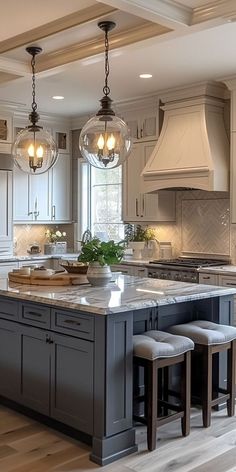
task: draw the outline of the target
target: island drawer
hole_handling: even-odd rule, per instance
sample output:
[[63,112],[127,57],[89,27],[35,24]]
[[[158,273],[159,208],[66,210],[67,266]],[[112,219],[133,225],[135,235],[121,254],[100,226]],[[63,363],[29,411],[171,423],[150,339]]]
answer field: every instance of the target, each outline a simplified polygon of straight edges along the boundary
[[18,302],[13,300],[9,300],[1,298],[0,303],[0,318],[8,319],[13,320],[18,320]]
[[51,323],[50,318],[50,308],[43,306],[42,306],[35,304],[30,304],[26,303],[28,304],[23,304],[21,305],[21,309],[19,315],[19,320],[23,322],[32,326],[47,328],[47,329],[50,328]]
[[90,340],[94,340],[94,319],[92,316],[88,316],[80,314],[81,313],[75,314],[71,313],[64,310],[58,310],[54,309],[52,312],[52,329],[62,333],[78,337],[83,339]]

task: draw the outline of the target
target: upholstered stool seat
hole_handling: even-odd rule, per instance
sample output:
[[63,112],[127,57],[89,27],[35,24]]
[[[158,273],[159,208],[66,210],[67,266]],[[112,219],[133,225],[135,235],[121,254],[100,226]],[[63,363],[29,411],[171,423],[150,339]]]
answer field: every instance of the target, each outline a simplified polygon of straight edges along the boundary
[[141,357],[146,359],[153,360],[157,358],[174,357],[184,353],[190,350],[194,349],[194,342],[190,339],[184,336],[175,336],[171,334],[161,331],[151,330],[146,332],[141,335],[137,335],[133,336],[133,352],[135,356]]
[[[203,426],[208,427],[211,421],[211,408],[227,400],[227,406],[228,416],[233,416],[235,411],[235,378],[236,356],[236,328],[230,326],[218,324],[204,320],[198,320],[189,323],[171,326],[167,331],[175,335],[188,336],[195,344],[195,351],[201,353],[203,361],[202,382],[202,396],[203,418]],[[213,354],[218,354],[223,351],[228,351],[227,374],[227,389],[223,389],[219,387],[218,383],[212,386],[213,381],[212,378]],[[219,396],[220,393],[224,395]]]
[[[190,351],[194,349],[194,344],[192,340],[182,336],[174,335],[160,331],[151,330],[139,335],[133,336],[133,342],[134,364],[135,366],[144,368],[144,387],[145,391],[144,396],[134,397],[134,404],[140,401],[144,401],[144,414],[135,414],[133,418],[147,425],[147,431],[148,449],[152,450],[156,448],[156,430],[161,425],[181,417],[182,434],[185,436],[189,434],[190,430],[190,388],[191,386]],[[168,403],[168,366],[180,364],[182,369],[181,374],[180,405],[172,404]],[[160,390],[158,371],[163,368],[164,374],[164,395],[159,396]],[[161,406],[164,408],[165,416],[160,418],[156,415]],[[171,415],[166,415],[169,410],[176,412]]]
[[203,345],[212,345],[226,343],[235,339],[236,339],[236,328],[230,326],[218,324],[209,321],[203,320],[199,320],[191,322],[185,324],[177,325],[170,327],[168,331],[173,334],[179,334],[177,335],[187,336],[192,339],[195,343]]

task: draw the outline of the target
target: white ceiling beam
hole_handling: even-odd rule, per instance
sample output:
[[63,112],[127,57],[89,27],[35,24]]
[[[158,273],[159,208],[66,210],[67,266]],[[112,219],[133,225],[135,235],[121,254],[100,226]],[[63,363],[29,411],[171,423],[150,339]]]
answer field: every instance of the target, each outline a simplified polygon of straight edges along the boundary
[[121,10],[140,17],[147,20],[157,23],[169,28],[174,29],[180,29],[185,28],[191,25],[193,9],[179,4],[179,3],[173,0],[99,0],[100,3],[104,3],[117,8]]
[[29,75],[31,72],[29,65],[13,59],[10,59],[6,57],[0,56],[0,71],[3,71],[11,74],[15,74],[21,76]]
[[[104,52],[104,39],[99,35],[87,41],[68,45],[64,48],[47,53],[38,58],[37,65],[37,72],[41,72],[62,66],[66,64],[90,57]],[[161,25],[144,21],[143,24],[123,30],[118,33],[111,33],[109,37],[109,47],[111,50],[120,48],[161,35],[167,34],[169,30]]]
[[36,42],[39,40],[64,31],[73,27],[85,24],[94,20],[99,19],[116,11],[116,9],[112,7],[106,6],[98,3],[90,7],[78,11],[40,26],[33,29],[9,38],[6,40],[0,41],[0,53],[4,53],[6,52],[31,43]]

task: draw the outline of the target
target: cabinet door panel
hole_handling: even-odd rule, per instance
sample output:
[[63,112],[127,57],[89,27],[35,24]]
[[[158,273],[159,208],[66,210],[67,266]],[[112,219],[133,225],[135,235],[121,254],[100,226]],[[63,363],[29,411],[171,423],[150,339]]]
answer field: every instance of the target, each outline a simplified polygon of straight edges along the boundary
[[0,394],[6,397],[15,401],[19,401],[20,397],[21,366],[21,346],[20,339],[19,326],[17,323],[0,320],[0,390]]
[[33,213],[29,214],[31,210],[30,211],[29,192],[29,180],[30,176],[26,174],[21,171],[16,167],[14,167],[13,178],[13,207],[14,221],[28,221],[33,219]]
[[61,154],[52,170],[52,200],[51,219],[54,221],[71,221],[71,164],[70,155],[66,154]]
[[10,172],[4,171],[0,171],[0,203],[1,201],[0,210],[0,248],[2,241],[8,241],[12,239],[12,194],[11,196],[12,188],[12,176]]
[[65,336],[53,334],[54,346],[52,357],[52,384],[51,407],[51,416],[56,419],[76,428],[85,433],[92,434],[93,430],[93,343],[83,340]]
[[44,414],[49,415],[50,372],[50,344],[46,342],[46,337],[51,335],[45,331],[39,329],[22,326],[21,330],[22,330],[21,344],[22,348],[21,357],[22,367],[21,376],[21,402],[26,406]]
[[124,165],[123,178],[123,221],[137,221],[141,220],[140,190],[140,175],[143,168],[142,148],[139,143],[135,145],[133,145],[131,153],[127,159]]
[[43,174],[35,175],[30,175],[30,209],[33,213],[35,221],[45,221],[50,220],[51,214],[51,193],[50,182],[51,176],[50,171]]

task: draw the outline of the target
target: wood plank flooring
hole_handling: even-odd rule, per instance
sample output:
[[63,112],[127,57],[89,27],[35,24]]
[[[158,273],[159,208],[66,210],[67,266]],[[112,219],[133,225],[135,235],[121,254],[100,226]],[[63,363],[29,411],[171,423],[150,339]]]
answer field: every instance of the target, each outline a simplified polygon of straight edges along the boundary
[[192,410],[191,421],[191,434],[186,438],[181,438],[180,421],[162,427],[158,434],[157,449],[151,453],[146,450],[146,432],[143,426],[137,427],[137,441],[139,448],[137,453],[126,457],[106,467],[100,467],[89,461],[90,447],[72,439],[33,420],[5,407],[0,406],[0,472],[46,472],[50,471],[59,472],[185,472],[236,472],[236,417],[228,418],[225,410],[220,412],[213,412],[211,428],[203,429],[201,425],[201,416],[199,410]]

